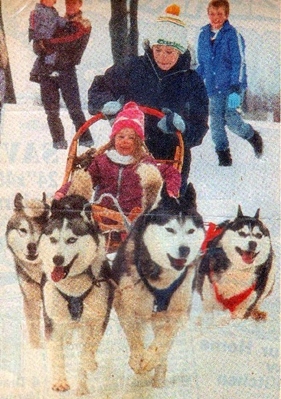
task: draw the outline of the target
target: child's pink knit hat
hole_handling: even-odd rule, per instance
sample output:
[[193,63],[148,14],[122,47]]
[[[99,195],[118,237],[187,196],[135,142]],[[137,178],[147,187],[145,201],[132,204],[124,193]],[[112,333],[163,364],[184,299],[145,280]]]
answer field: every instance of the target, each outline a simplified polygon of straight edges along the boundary
[[132,128],[139,137],[144,141],[144,113],[139,109],[138,105],[134,102],[128,102],[118,114],[113,124],[111,133],[110,138],[112,138],[124,128]]

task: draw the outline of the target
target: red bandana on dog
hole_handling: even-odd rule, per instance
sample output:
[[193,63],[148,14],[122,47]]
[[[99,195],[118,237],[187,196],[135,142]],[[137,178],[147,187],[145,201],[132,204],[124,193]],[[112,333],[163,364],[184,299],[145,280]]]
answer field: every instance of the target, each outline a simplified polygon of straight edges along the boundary
[[[234,312],[237,306],[240,304],[249,297],[251,293],[255,290],[256,283],[254,281],[253,285],[248,288],[240,293],[229,298],[225,298],[218,292],[218,288],[216,282],[211,279],[212,283],[215,293],[217,301],[223,305],[226,309],[230,310],[230,312]],[[212,273],[211,276],[212,278]]]

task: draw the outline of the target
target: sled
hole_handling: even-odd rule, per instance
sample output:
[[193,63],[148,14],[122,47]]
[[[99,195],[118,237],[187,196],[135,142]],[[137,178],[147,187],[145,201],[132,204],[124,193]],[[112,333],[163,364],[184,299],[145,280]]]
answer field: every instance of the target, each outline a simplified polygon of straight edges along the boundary
[[[115,211],[101,206],[95,203],[96,204],[92,204],[92,215],[94,219],[98,224],[102,232],[106,235],[107,247],[107,253],[115,252],[120,244],[125,238],[129,231],[130,227],[133,222],[143,210],[140,208],[133,209],[129,215],[125,216],[122,211]],[[75,134],[70,146],[62,185],[70,181],[73,173],[77,154],[78,143],[79,139],[89,127],[100,120],[107,120],[106,116],[100,112],[99,112],[85,122]],[[156,163],[171,163],[180,173],[182,168],[184,155],[184,147],[182,135],[180,131],[176,131],[178,142],[173,159],[156,159]],[[144,114],[150,115],[161,118],[166,114],[156,109],[143,106],[138,106]]]

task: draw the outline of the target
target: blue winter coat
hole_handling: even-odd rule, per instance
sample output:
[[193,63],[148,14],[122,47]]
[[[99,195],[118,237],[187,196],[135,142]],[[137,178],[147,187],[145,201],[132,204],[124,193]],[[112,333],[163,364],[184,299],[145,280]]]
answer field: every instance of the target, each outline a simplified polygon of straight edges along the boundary
[[245,57],[245,41],[241,35],[227,20],[216,36],[215,40],[211,41],[212,34],[211,29],[211,25],[209,24],[201,28],[198,40],[197,56],[198,62],[197,72],[201,75],[205,82],[209,98],[216,94],[223,93],[240,92],[247,87],[247,81]]
[[[185,122],[186,130],[183,136],[186,149],[200,145],[208,129],[208,98],[205,86],[203,81],[196,71],[190,70],[190,56],[189,52],[181,55],[176,65],[168,71],[161,70],[153,60],[151,48],[146,48],[145,54],[141,56],[131,56],[122,63],[113,65],[101,76],[96,76],[88,92],[88,108],[91,115],[99,111],[106,102],[116,100],[122,97],[124,102],[133,101],[140,105],[155,108],[159,110],[165,107],[181,115]],[[149,149],[156,158],[168,159],[172,158],[177,139],[175,135],[162,133],[157,127],[158,118],[146,115],[145,124],[146,143]]]

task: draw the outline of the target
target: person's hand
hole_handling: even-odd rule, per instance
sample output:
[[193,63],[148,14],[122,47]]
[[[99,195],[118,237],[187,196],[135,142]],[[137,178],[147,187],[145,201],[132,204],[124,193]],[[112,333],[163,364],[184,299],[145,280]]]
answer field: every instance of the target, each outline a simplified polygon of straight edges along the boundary
[[235,109],[239,107],[241,103],[241,98],[239,94],[235,92],[232,92],[228,97],[228,108],[231,109]]
[[119,100],[117,101],[110,101],[104,104],[104,105],[101,110],[102,113],[106,116],[113,116],[117,114],[121,109],[123,105],[122,104]]
[[185,131],[185,123],[181,116],[174,112],[173,113],[170,109],[164,108],[161,110],[166,114],[160,120],[157,125],[158,128],[163,132],[167,134],[172,134],[176,132],[176,131],[180,131],[182,133],[186,132]]

